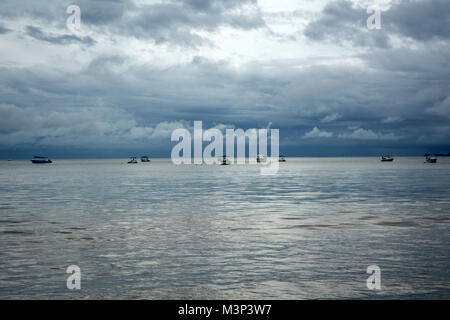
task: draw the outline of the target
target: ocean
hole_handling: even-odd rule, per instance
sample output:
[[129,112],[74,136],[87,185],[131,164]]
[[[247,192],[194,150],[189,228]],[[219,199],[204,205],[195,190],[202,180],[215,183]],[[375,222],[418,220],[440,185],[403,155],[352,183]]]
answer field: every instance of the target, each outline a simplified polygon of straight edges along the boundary
[[[55,160],[51,165],[34,165],[24,160],[0,161],[0,299],[450,299],[450,158],[439,158],[437,164],[426,164],[422,157],[397,157],[393,163],[381,163],[378,157],[362,158],[287,158],[287,163],[281,163],[278,175],[260,176],[259,165],[173,165],[169,159],[152,159],[151,163],[126,164],[127,159],[91,159]],[[81,290],[69,290],[67,267],[77,265],[81,271]],[[380,267],[381,290],[369,290],[367,268],[373,265]]]

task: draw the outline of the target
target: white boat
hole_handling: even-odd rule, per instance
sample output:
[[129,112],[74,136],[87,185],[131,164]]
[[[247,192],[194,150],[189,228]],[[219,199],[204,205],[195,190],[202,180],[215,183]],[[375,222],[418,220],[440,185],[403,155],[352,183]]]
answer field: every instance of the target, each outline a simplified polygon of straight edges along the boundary
[[140,162],[151,162],[151,160],[146,156],[141,156],[140,160],[142,161]]
[[435,157],[426,156],[425,161],[425,163],[437,163],[437,158]]
[[286,162],[286,160],[284,156],[282,155],[280,155],[279,158],[279,162]]

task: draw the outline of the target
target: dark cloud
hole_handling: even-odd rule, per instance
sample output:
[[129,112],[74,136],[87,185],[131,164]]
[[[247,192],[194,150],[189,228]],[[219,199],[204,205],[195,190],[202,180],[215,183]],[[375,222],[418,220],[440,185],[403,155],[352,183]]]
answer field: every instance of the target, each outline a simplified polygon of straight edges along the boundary
[[341,44],[348,42],[356,46],[366,46],[386,48],[390,47],[388,35],[383,30],[368,30],[366,26],[366,21],[369,16],[364,8],[356,7],[350,1],[344,0],[330,2],[326,5],[318,19],[308,24],[304,31],[305,36],[312,40],[319,41],[325,40],[337,42]]
[[[348,144],[345,147],[385,143],[402,148],[410,147],[411,140],[416,142],[421,136],[432,137],[436,128],[445,128],[449,121],[441,115],[449,108],[446,88],[450,82],[443,72],[439,77],[434,71],[439,67],[440,60],[428,58],[420,70],[412,70],[417,60],[404,61],[402,68],[396,69],[385,63],[394,57],[373,55],[365,58],[378,66],[370,71],[362,67],[336,66],[312,66],[299,71],[288,64],[276,61],[263,65],[249,63],[237,71],[225,61],[216,62],[200,56],[187,63],[167,68],[134,64],[123,56],[104,56],[94,58],[81,73],[61,74],[50,69],[2,70],[0,78],[0,88],[8,93],[2,112],[5,123],[2,141],[46,143],[53,145],[79,145],[83,142],[115,148],[139,142],[144,145],[148,140],[140,140],[162,123],[184,121],[203,120],[207,127],[216,123],[229,123],[241,128],[266,127],[269,122],[281,129],[285,140],[289,137],[299,145],[317,143],[317,139],[326,138],[330,144]],[[450,138],[450,132],[443,131],[431,140],[440,144],[444,138]],[[163,144],[167,136],[154,134],[153,138]],[[268,67],[275,72],[268,74],[263,69]],[[49,114],[53,115],[47,122],[43,121]],[[37,122],[39,127],[27,124]],[[297,139],[306,135],[308,139]],[[436,88],[427,95],[430,88]],[[418,57],[425,52],[417,52]],[[401,122],[391,120],[400,118]]]
[[108,56],[100,56],[95,58],[90,62],[85,71],[86,74],[98,75],[101,74],[110,74],[112,69],[116,66],[120,66],[128,59],[124,56],[114,55]]
[[223,12],[227,10],[232,9],[246,5],[250,4],[255,5],[257,4],[257,0],[176,0],[175,2],[187,7],[204,12],[213,13]]
[[246,4],[255,4],[255,1],[178,1],[176,2],[167,2],[151,5],[147,5],[139,7],[134,15],[128,18],[124,18],[116,27],[116,32],[118,33],[145,39],[153,39],[157,43],[168,43],[194,47],[204,44],[210,45],[211,44],[208,40],[198,35],[195,31],[213,31],[222,26],[229,26],[234,28],[247,30],[261,28],[265,27],[265,23],[259,10],[255,9],[248,13],[238,13],[229,10],[241,7]]
[[[31,48],[37,40],[47,43],[46,52],[36,52],[38,59],[43,55],[56,56],[63,61],[64,46],[75,44],[90,46],[106,38],[116,46],[93,46],[89,52],[83,49],[70,67],[41,63],[34,59],[20,63],[0,62],[0,149],[21,148],[61,147],[118,149],[154,146],[168,155],[170,150],[169,135],[172,129],[181,126],[189,127],[194,120],[203,120],[205,127],[233,125],[239,128],[265,128],[270,123],[280,129],[282,149],[292,150],[287,155],[302,155],[312,150],[335,150],[333,154],[362,154],[385,148],[403,153],[425,153],[430,146],[450,149],[450,44],[446,30],[434,30],[435,20],[445,27],[448,13],[436,12],[423,1],[405,1],[395,4],[389,11],[382,14],[382,30],[369,31],[365,26],[368,15],[365,9],[352,6],[349,1],[331,1],[315,21],[310,22],[305,30],[307,37],[324,45],[331,55],[304,59],[254,59],[237,65],[226,58],[220,59],[203,51],[200,46],[214,43],[208,35],[225,26],[245,31],[265,27],[265,23],[255,1],[170,1],[152,5],[138,5],[132,1],[81,1],[83,36],[69,34],[65,27],[65,2],[55,9],[50,4],[20,1],[25,10],[11,14],[5,23],[11,29],[16,19],[21,29],[25,24],[25,37],[17,38]],[[152,56],[161,43],[179,55],[179,61],[161,64],[158,55]],[[137,39],[142,40],[136,48],[140,50],[150,42],[147,59],[135,59],[126,46]],[[335,46],[326,46],[329,42],[351,44],[359,47],[352,55],[339,53]],[[414,19],[409,27],[407,20],[391,18],[409,8]],[[423,15],[423,30],[416,30],[420,12],[432,14],[433,19]],[[0,3],[2,9],[18,8],[12,0]],[[440,10],[444,11],[443,2],[432,0]],[[42,9],[49,6],[49,13]]]
[[81,17],[84,24],[91,25],[104,25],[113,24],[119,21],[129,12],[136,10],[136,6],[132,0],[98,0],[94,1],[88,0],[82,0],[75,3],[80,7],[81,11]]
[[409,0],[396,3],[387,11],[383,14],[384,22],[388,31],[412,38],[419,41],[428,41],[436,39],[450,39],[450,1],[446,0],[426,0],[416,1]]
[[[138,3],[132,0],[80,0],[75,3],[80,7],[82,28],[93,28],[98,32],[111,35],[131,36],[140,39],[153,39],[157,44],[168,43],[185,47],[196,47],[203,44],[212,45],[208,39],[198,35],[198,31],[213,31],[223,26],[227,26],[245,30],[261,28],[265,28],[265,23],[255,0],[229,0],[225,1],[213,0],[191,0],[187,1],[171,0],[151,5]],[[8,1],[0,3],[0,16],[7,18],[28,18],[45,23],[46,27],[52,27],[66,30],[67,8],[72,2],[57,1],[43,2],[38,2],[30,0],[17,0],[17,2]],[[37,36],[45,41],[55,41],[55,43],[63,43],[67,41],[79,41],[74,37],[51,37],[39,34],[42,30],[31,30],[30,33]],[[253,9],[242,12],[237,10],[247,5],[253,5]],[[87,37],[81,41],[91,41]],[[23,10],[16,10],[19,6]]]
[[436,39],[450,39],[450,2],[446,0],[424,0],[414,1],[410,0],[394,2],[390,9],[381,12],[381,30],[369,30],[366,25],[367,18],[371,15],[367,13],[366,7],[360,7],[347,0],[339,0],[328,3],[323,10],[319,18],[308,24],[304,31],[305,36],[316,41],[326,40],[342,44],[346,42],[356,46],[364,47],[387,48],[391,46],[390,36],[408,37],[418,41],[423,41],[427,42]]
[[50,0],[45,2],[30,0],[17,0],[13,1],[0,1],[0,17],[5,19],[30,18],[30,17],[36,20],[48,22],[55,18],[59,11],[65,12],[65,7],[64,8],[60,5],[64,5],[62,1],[54,0]]
[[76,43],[83,44],[89,46],[95,45],[95,41],[89,36],[83,37],[79,37],[72,34],[56,35],[46,34],[38,27],[31,26],[27,26],[25,31],[27,35],[37,40],[59,45],[66,45]]
[[0,34],[5,34],[10,32],[11,31],[13,30],[7,28],[0,24]]

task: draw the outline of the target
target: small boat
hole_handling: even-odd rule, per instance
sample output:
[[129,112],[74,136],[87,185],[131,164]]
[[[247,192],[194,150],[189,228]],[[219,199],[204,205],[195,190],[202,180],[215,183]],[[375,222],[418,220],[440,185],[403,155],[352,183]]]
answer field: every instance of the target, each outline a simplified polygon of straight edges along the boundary
[[136,159],[136,157],[131,157],[130,159],[132,160],[128,161],[128,164],[137,164],[138,162]]
[[391,162],[395,159],[393,157],[389,156],[382,156],[381,159],[382,162]]
[[224,157],[220,157],[219,160],[221,165],[230,165],[231,163],[226,156],[222,156]]
[[140,161],[143,162],[151,162],[151,160],[146,156],[141,156]]
[[437,163],[437,158],[435,157],[426,156],[425,161],[425,163]]
[[48,157],[34,156],[30,161],[35,164],[45,164],[52,163],[52,159],[51,161]]
[[286,162],[286,160],[284,156],[282,155],[280,155],[279,160],[279,162]]
[[256,163],[262,163],[266,162],[266,156],[262,155],[257,155],[256,161],[258,162]]

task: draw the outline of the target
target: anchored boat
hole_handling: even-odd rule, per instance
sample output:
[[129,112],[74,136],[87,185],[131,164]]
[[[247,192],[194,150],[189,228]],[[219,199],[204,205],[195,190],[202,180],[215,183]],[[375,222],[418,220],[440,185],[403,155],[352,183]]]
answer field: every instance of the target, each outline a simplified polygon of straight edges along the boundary
[[425,161],[425,163],[437,163],[437,158],[435,157],[426,156]]
[[222,156],[224,157],[220,157],[219,160],[221,165],[230,165],[231,163],[226,156]]
[[34,156],[30,161],[35,164],[45,164],[52,163],[52,159],[51,161],[48,157]]
[[389,156],[382,156],[381,159],[382,162],[391,162],[395,159],[393,157]]
[[138,162],[136,159],[136,157],[132,157],[129,159],[132,159],[128,161],[128,164],[137,164]]
[[266,162],[266,156],[258,154],[256,159],[257,163],[262,163]]
[[146,156],[141,156],[140,160],[142,161],[140,162],[151,162],[151,160]]

